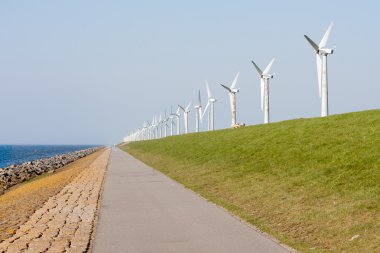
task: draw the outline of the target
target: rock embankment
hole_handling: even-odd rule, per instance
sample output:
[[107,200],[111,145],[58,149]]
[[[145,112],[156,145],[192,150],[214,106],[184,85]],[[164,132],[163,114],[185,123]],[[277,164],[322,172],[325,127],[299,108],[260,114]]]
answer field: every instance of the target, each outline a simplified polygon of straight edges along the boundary
[[11,165],[4,168],[0,168],[0,195],[7,189],[17,184],[33,178],[44,173],[53,172],[58,169],[74,161],[84,157],[95,152],[101,148],[99,147],[92,148],[81,150],[52,157],[48,158],[40,159],[34,161],[28,162],[18,165]]

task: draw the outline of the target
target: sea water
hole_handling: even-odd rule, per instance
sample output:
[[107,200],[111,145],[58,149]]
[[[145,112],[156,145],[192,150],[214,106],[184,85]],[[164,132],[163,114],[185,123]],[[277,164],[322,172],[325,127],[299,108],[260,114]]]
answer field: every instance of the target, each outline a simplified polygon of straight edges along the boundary
[[67,153],[89,148],[95,146],[87,145],[0,145],[0,168],[3,168],[13,164],[18,164],[43,158],[46,158],[61,154]]

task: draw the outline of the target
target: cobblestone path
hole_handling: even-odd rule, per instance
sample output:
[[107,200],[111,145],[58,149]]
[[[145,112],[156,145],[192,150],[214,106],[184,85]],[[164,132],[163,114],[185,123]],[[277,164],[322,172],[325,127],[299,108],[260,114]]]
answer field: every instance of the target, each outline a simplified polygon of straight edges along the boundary
[[52,197],[38,210],[34,213],[26,223],[21,226],[12,237],[5,240],[0,243],[0,253],[23,252],[86,252],[90,246],[90,241],[94,226],[94,221],[100,192],[108,161],[110,150],[107,149],[87,168],[80,173],[72,182],[67,185],[56,195]]

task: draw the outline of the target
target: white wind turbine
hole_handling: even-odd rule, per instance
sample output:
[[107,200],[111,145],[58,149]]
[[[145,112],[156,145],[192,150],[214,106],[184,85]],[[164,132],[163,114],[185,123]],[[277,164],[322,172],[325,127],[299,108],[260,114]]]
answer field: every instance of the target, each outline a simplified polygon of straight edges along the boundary
[[204,111],[202,117],[202,119],[205,113],[210,105],[210,108],[208,118],[208,130],[214,130],[214,103],[217,101],[215,97],[214,99],[211,94],[209,86],[207,80],[206,81],[206,86],[208,98],[208,102],[207,103]]
[[175,117],[172,110],[172,105],[171,107],[171,111],[169,116],[170,122],[170,136],[173,136],[173,132],[174,118]]
[[165,116],[163,120],[164,126],[164,137],[167,137],[167,133],[168,127],[169,127],[167,123],[169,119],[169,117],[167,117],[167,114],[165,109]]
[[199,90],[198,99],[198,104],[196,105],[194,105],[194,107],[196,111],[196,132],[199,132],[200,127],[200,123],[202,123],[202,112],[201,97],[200,92]]
[[173,116],[176,117],[177,121],[177,135],[181,134],[180,133],[180,107],[178,107],[176,113],[172,113]]
[[162,118],[162,114],[160,112],[159,121],[159,127],[160,125],[159,132],[159,138],[162,138],[163,136],[163,123],[164,123]]
[[239,90],[236,86],[237,80],[239,76],[239,71],[235,77],[235,78],[230,87],[228,87],[222,84],[220,85],[223,87],[229,92],[231,106],[232,120],[232,127],[235,127],[236,125],[236,93],[240,91]]
[[190,111],[189,108],[190,110],[191,101],[187,106],[186,108],[185,108],[180,105],[178,105],[180,109],[184,112],[184,124],[185,131],[186,135],[188,132],[188,115]]
[[256,65],[254,61],[252,61],[252,63],[256,69],[260,77],[261,100],[261,108],[262,112],[264,109],[264,123],[269,123],[270,120],[269,115],[269,79],[273,78],[274,74],[269,74],[269,72],[273,63],[275,59],[273,58],[271,61],[263,71]]
[[158,135],[157,133],[158,129],[157,117],[155,115],[153,118],[154,125],[153,123],[153,139],[157,139]]
[[331,22],[322,39],[318,45],[312,40],[308,36],[304,35],[304,36],[316,52],[317,69],[319,89],[319,95],[321,98],[321,116],[323,117],[328,116],[329,112],[328,103],[328,88],[327,61],[327,57],[329,54],[333,54],[333,49],[328,48],[326,47],[327,43],[333,24],[332,22]]
[[155,125],[154,127],[154,121],[152,121],[149,126],[149,138],[150,140],[154,139],[154,129]]
[[154,139],[158,139],[158,131],[159,123],[157,119],[157,116],[155,116],[153,117],[154,123],[153,133]]

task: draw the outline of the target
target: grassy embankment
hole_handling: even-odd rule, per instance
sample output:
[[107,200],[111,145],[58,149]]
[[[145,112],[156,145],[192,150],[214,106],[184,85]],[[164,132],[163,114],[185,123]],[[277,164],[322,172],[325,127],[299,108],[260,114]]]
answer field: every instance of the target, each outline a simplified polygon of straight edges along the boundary
[[30,180],[15,186],[6,191],[3,195],[0,195],[0,241],[11,236],[18,227],[26,222],[30,216],[46,202],[48,198],[57,194],[60,190],[74,179],[82,170],[87,168],[104,150],[103,149],[67,165],[57,170],[54,174],[46,173]]
[[290,246],[302,252],[380,252],[380,110],[367,111],[333,116],[325,118],[301,119],[263,125],[170,137],[158,140],[131,143],[121,148],[159,170],[210,200],[224,207]]

